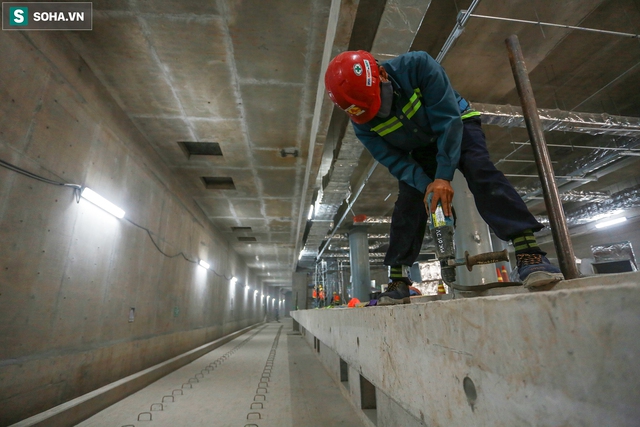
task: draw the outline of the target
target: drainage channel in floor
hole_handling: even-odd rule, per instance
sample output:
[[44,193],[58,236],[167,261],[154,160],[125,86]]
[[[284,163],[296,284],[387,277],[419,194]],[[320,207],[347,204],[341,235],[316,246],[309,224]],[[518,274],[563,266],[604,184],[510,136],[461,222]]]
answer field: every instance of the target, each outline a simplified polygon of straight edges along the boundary
[[[254,332],[236,346],[219,357],[215,360],[211,362],[181,385],[181,387],[173,390],[170,395],[164,395],[159,403],[151,403],[149,411],[142,412],[138,414],[137,421],[144,422],[153,421],[153,413],[157,411],[164,411],[166,403],[176,403],[176,396],[183,396],[203,379],[208,374],[212,373],[233,355],[257,335],[262,332],[267,326],[265,325]],[[120,427],[135,427],[135,424],[125,424]],[[278,337],[280,332],[279,330]]]
[[263,415],[262,411],[266,409],[267,397],[270,382],[278,344],[282,329],[282,326],[280,326],[272,344],[271,350],[268,356],[263,370],[254,396],[253,401],[250,405],[250,412],[248,412],[246,420],[247,419],[255,422],[249,424],[245,424],[244,427],[259,427],[258,421],[263,419]]

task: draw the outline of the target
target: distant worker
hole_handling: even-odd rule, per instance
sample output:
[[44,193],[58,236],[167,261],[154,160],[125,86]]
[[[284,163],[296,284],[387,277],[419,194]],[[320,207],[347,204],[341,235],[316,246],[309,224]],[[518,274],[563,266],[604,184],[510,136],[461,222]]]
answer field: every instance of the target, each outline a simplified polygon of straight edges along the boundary
[[323,288],[322,285],[320,285],[319,290],[319,307],[324,307],[326,302],[325,299],[325,293]]
[[[480,214],[499,239],[512,241],[515,248],[519,277],[526,287],[538,287],[564,279],[560,270],[550,263],[538,245],[533,233],[544,228],[531,213],[517,192],[490,159],[481,125],[480,113],[471,109],[470,104],[453,89],[443,68],[425,52],[409,52],[378,65],[374,57],[367,51],[348,51],[340,54],[331,61],[325,74],[325,86],[332,101],[349,115],[356,135],[376,160],[387,168],[399,180],[399,191],[392,217],[389,246],[384,262],[389,268],[389,287],[379,298],[379,305],[402,304],[410,294],[408,271],[419,255],[427,223],[427,210],[434,213],[438,202],[442,203],[445,215],[451,216],[454,191],[450,183],[457,168],[464,174]],[[427,196],[433,192],[431,206],[427,206]]]
[[332,305],[340,305],[340,297],[338,293],[337,292],[333,292],[333,294],[331,302]]
[[317,287],[314,285],[312,293],[313,305],[314,309],[318,307],[318,296]]

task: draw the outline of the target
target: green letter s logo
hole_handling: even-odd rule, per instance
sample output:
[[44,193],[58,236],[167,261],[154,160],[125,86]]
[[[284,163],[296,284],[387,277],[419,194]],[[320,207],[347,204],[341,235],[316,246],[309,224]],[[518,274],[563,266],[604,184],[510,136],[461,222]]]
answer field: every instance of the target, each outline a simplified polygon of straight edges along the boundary
[[13,26],[24,26],[28,25],[28,7],[10,7],[9,24]]

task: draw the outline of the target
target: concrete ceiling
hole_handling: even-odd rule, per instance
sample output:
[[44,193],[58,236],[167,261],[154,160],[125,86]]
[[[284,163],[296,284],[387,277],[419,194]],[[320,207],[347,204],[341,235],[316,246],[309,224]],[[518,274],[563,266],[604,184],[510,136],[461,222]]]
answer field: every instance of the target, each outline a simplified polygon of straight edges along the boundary
[[[313,232],[320,242],[337,222],[338,207],[362,182],[373,161],[357,144],[341,111],[335,111],[320,85],[323,68],[334,55],[345,49],[367,49],[383,60],[411,50],[426,50],[435,58],[454,27],[459,11],[469,7],[471,0],[434,0],[430,3],[413,0],[306,0],[214,0],[94,0],[93,31],[69,33],[68,38],[126,113],[182,183],[184,191],[196,201],[215,226],[227,235],[233,246],[267,285],[288,287],[301,250],[310,252],[301,265],[311,267],[319,246],[302,238]],[[640,117],[640,43],[637,38],[473,17],[442,62],[457,90],[473,103],[520,105],[503,40],[511,34],[518,34],[540,108]],[[640,32],[640,3],[632,0],[576,0],[560,3],[550,0],[481,0],[473,14],[538,21],[636,34]],[[485,125],[491,157],[524,196],[529,194],[532,212],[544,216],[545,208],[535,196],[539,180],[510,175],[535,175],[535,164],[511,160],[533,160],[531,149],[512,144],[529,140],[525,129]],[[626,155],[602,163],[597,181],[582,182],[579,190],[612,194],[640,185],[637,156]],[[380,217],[390,216],[397,184],[381,166],[375,170],[351,210],[356,214]],[[549,147],[557,175],[568,175],[612,153],[607,151]],[[552,131],[546,135],[549,144],[638,147],[637,138]],[[307,222],[308,209],[329,171],[333,177],[345,174],[322,208],[332,220]],[[222,156],[187,155],[180,142],[217,142]],[[224,189],[207,188],[203,177],[230,178],[234,184]],[[568,214],[590,200],[565,204]],[[388,233],[388,225],[380,224],[372,232]],[[351,223],[350,213],[343,224]]]

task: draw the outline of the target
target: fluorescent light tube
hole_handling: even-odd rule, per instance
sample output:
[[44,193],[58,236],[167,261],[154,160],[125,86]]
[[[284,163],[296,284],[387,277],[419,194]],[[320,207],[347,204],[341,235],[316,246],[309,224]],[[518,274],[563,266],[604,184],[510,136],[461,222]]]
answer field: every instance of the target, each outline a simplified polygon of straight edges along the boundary
[[209,269],[210,266],[211,265],[206,262],[202,260],[199,260],[199,265],[204,268],[207,269]]
[[81,196],[90,202],[111,214],[118,218],[123,218],[126,212],[120,208],[112,203],[89,188],[85,187],[82,191]]
[[234,276],[230,279],[231,285],[235,285],[238,279]]
[[618,224],[627,221],[627,217],[622,217],[610,220],[601,222],[596,224],[595,227],[598,228],[603,228]]

